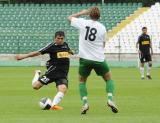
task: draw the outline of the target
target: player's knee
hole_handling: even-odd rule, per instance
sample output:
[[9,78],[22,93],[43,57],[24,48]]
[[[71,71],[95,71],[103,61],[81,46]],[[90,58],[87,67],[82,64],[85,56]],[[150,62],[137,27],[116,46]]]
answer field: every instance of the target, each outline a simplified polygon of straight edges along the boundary
[[58,88],[58,90],[64,93],[66,93],[67,89],[67,87],[64,83],[63,85],[59,85]]
[[34,90],[38,90],[39,88],[40,87],[34,86],[32,86]]
[[104,80],[110,80],[111,78],[111,73],[109,72],[107,73],[103,76]]
[[33,84],[32,87],[34,90],[38,90],[39,88],[40,87],[36,84]]
[[152,67],[152,63],[149,63],[149,67]]
[[86,82],[87,81],[87,77],[84,77],[80,76],[79,79],[80,82]]

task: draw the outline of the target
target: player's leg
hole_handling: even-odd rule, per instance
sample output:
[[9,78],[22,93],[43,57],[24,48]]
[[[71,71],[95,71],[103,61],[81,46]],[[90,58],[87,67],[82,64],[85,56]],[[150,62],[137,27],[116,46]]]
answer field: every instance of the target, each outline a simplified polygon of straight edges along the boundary
[[89,108],[88,100],[87,96],[88,94],[86,85],[87,77],[89,76],[92,69],[93,68],[89,65],[91,64],[89,60],[81,59],[80,58],[79,73],[79,91],[81,98],[81,99],[83,103],[82,110],[81,109],[81,114],[86,114],[86,113]]
[[34,77],[32,81],[32,85],[33,89],[37,90],[41,88],[43,85],[39,80],[38,82],[41,72],[40,70],[36,70],[35,73]]
[[111,107],[111,108],[114,113],[118,113],[118,109],[114,102],[113,101],[114,87],[114,82],[111,78],[111,72],[107,72],[103,77],[106,83],[106,87],[107,97],[108,101],[107,102],[108,106]]
[[83,102],[83,105],[81,110],[81,114],[86,114],[87,110],[89,110],[88,97],[87,98],[88,94],[86,85],[87,77],[82,77],[84,76],[79,75],[79,90],[82,102]]
[[54,98],[52,102],[52,106],[51,109],[56,110],[62,110],[62,107],[58,106],[59,102],[60,103],[64,96],[67,91],[68,85],[68,80],[66,79],[58,79],[57,81],[56,79],[57,93]]
[[111,78],[111,73],[108,65],[106,61],[102,62],[95,62],[94,69],[97,74],[97,75],[102,76],[106,83],[106,90],[108,97],[107,95],[108,99],[112,100],[113,96],[114,88],[113,80]]
[[38,90],[44,85],[39,81],[37,81],[32,85],[33,89]]
[[83,105],[85,105],[87,102],[88,104],[87,97],[88,94],[86,85],[87,77],[82,77],[84,76],[79,75],[79,90],[82,101],[83,101]]
[[144,79],[144,63],[141,62],[140,65],[140,69],[141,79]]
[[111,73],[108,65],[106,61],[103,62],[95,63],[94,68],[97,74],[97,75],[102,76],[106,83],[106,87],[107,99],[108,100],[107,103],[110,108],[111,106],[112,111],[115,113],[119,112],[118,111],[117,107],[116,106],[113,101],[114,87],[114,82],[111,77]]
[[144,66],[145,60],[144,62],[144,57],[141,53],[140,56],[140,69],[141,79],[144,79]]
[[147,79],[152,79],[150,73],[152,65],[152,60],[151,55],[147,55],[149,56],[146,58],[148,62],[147,67]]
[[147,68],[147,77],[148,79],[152,79],[151,76],[150,72],[151,70],[152,64],[151,60],[149,63],[148,61]]
[[54,69],[51,71],[52,70],[48,71],[48,69],[45,74],[40,76],[40,71],[38,70],[36,70],[35,75],[33,79],[32,84],[33,88],[37,90],[41,88],[43,85],[47,85],[55,80],[51,77],[53,76],[54,77],[53,73],[52,73]]
[[103,77],[104,81],[105,79],[106,85],[107,99],[109,100],[113,100],[114,87],[114,83],[112,79],[111,78],[111,72],[109,72],[105,73],[105,75]]

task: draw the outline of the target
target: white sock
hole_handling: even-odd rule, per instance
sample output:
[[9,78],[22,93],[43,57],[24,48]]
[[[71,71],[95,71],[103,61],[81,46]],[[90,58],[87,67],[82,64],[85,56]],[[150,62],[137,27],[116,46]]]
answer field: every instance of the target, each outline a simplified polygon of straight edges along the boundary
[[39,72],[36,72],[34,77],[32,81],[32,85],[37,81],[38,81],[40,74],[39,76]]
[[151,68],[148,64],[147,66],[147,75],[150,75],[150,72]]
[[58,92],[54,98],[52,104],[52,106],[57,105],[59,102],[60,104],[60,102],[64,96],[64,93],[60,92]]
[[141,77],[144,77],[144,67],[140,67],[140,71]]

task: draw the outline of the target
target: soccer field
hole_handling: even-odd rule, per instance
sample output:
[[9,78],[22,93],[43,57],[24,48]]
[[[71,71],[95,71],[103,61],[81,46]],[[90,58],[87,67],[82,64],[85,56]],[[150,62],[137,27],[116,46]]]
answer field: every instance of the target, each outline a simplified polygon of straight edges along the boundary
[[[33,90],[31,87],[31,82],[35,69],[39,69],[39,67],[0,67],[0,123],[160,123],[160,80],[158,70],[160,69],[156,68],[152,69],[152,74],[153,80],[140,80],[138,69],[134,68],[112,68],[112,72],[116,87],[116,97],[115,95],[116,102],[119,108],[119,114],[113,114],[110,109],[106,105],[105,84],[101,78],[96,76],[95,72],[88,78],[88,85],[90,109],[86,115],[80,115],[81,103],[78,91],[78,80],[77,67],[71,67],[69,75],[69,90],[67,94],[60,105],[65,109],[61,111],[44,111],[39,109],[38,103],[41,98],[46,96],[52,98],[55,94],[56,90],[55,88],[55,84],[51,84],[42,88],[38,91]],[[42,67],[40,67],[41,70],[46,70]]]

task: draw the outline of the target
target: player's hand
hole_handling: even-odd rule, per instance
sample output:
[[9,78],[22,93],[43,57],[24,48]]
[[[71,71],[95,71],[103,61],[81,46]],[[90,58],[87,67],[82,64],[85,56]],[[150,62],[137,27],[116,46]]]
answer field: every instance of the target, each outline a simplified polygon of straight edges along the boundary
[[141,52],[142,51],[138,50],[138,53],[141,54]]
[[17,60],[22,60],[23,58],[23,56],[21,55],[16,55],[15,58]]
[[153,55],[153,51],[152,50],[151,55]]
[[69,54],[74,55],[74,51],[72,49],[71,51],[70,49]]

